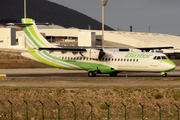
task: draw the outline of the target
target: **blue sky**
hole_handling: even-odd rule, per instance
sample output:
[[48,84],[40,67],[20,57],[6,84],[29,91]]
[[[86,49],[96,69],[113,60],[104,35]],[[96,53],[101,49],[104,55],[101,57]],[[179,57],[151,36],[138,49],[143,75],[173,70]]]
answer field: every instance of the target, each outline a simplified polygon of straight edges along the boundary
[[[149,25],[150,27],[150,32],[155,33],[169,34],[176,35],[180,35],[180,0],[108,0],[108,2],[105,8],[105,24],[117,30],[118,29],[122,31],[129,31],[129,27],[133,25],[133,31],[136,32],[149,32]],[[48,0],[54,2],[72,9],[82,13],[101,22],[102,9],[101,6],[101,0]]]

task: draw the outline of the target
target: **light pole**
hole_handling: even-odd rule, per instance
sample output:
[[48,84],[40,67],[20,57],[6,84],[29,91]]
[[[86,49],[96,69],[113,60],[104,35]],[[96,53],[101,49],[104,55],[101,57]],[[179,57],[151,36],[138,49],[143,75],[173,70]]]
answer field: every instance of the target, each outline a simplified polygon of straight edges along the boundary
[[26,18],[26,0],[24,0],[24,18]]
[[104,48],[104,6],[106,6],[108,0],[101,0],[102,2],[102,48]]

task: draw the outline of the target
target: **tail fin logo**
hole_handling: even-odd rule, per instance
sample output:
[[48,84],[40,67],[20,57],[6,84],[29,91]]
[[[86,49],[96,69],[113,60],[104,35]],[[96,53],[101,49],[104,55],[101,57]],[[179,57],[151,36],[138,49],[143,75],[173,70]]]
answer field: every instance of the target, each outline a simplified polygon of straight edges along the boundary
[[[24,18],[23,20],[22,18],[22,23],[28,23],[26,24],[28,25],[23,25],[23,28],[26,36],[25,37],[27,44],[28,48],[36,48],[47,47],[52,46],[39,32],[36,25],[34,20],[28,18]],[[29,23],[31,23],[31,24],[27,24]]]

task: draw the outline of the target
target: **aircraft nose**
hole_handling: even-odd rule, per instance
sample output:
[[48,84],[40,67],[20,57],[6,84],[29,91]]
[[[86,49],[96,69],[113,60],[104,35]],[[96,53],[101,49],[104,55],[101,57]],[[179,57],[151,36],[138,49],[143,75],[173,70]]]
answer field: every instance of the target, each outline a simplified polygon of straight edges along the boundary
[[174,70],[176,67],[175,63],[173,61],[169,60],[168,61],[166,65],[168,67],[172,70]]

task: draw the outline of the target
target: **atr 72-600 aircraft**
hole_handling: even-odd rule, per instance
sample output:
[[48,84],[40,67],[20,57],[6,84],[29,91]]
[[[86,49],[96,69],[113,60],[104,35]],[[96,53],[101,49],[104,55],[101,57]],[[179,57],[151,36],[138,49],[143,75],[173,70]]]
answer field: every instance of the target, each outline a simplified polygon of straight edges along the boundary
[[[175,65],[166,55],[162,53],[150,52],[139,52],[121,51],[120,48],[101,48],[79,47],[59,47],[51,45],[39,32],[37,28],[34,20],[27,18],[23,19],[22,18],[22,23],[24,31],[26,35],[25,37],[27,45],[28,51],[29,52],[24,52],[20,55],[40,62],[60,69],[77,70],[85,70],[88,72],[88,76],[91,77],[95,77],[97,73],[106,74],[110,74],[111,77],[116,77],[117,73],[125,71],[144,72],[160,72],[162,76],[167,76],[167,72],[174,70],[176,66]],[[149,49],[147,48],[139,48],[137,49],[144,50]],[[167,47],[161,47],[158,49],[163,48],[169,48]],[[148,48],[151,49],[156,49],[154,48]]]

